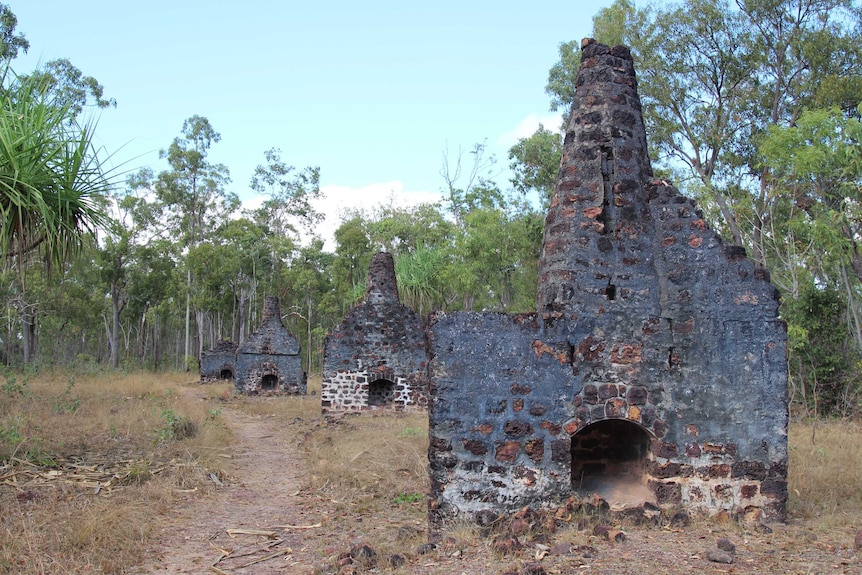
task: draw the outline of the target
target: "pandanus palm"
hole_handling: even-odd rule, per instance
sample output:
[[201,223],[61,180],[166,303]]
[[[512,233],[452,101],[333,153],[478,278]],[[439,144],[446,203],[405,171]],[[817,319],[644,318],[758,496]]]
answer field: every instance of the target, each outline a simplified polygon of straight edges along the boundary
[[[38,259],[50,265],[63,263],[83,245],[85,236],[92,234],[106,222],[106,217],[98,202],[111,184],[102,167],[102,161],[93,144],[93,122],[79,123],[70,106],[45,89],[44,83],[38,78],[30,77],[22,79],[12,77],[10,81],[3,81],[0,96],[0,256],[5,267],[16,270],[18,307],[21,312],[25,363],[31,360],[33,316],[25,294],[24,272],[28,263]],[[4,80],[14,75],[7,69]]]

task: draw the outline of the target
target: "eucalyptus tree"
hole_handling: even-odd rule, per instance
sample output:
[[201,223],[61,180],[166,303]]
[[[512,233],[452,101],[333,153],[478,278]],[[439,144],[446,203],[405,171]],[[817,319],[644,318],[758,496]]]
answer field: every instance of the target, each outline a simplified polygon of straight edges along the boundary
[[538,200],[538,205],[545,211],[548,207],[552,198],[562,155],[563,138],[561,134],[548,129],[542,125],[529,137],[521,139],[509,149],[508,156],[513,176],[511,180],[514,189],[527,198],[534,194]]
[[320,171],[318,167],[309,167],[299,170],[283,161],[280,149],[272,148],[263,153],[266,163],[257,166],[250,183],[251,190],[266,197],[260,207],[249,214],[252,220],[259,224],[265,232],[264,238],[270,250],[270,273],[269,284],[274,290],[284,268],[291,260],[304,240],[315,235],[316,226],[322,221],[324,215],[315,208],[315,202],[323,198],[319,185]]
[[450,257],[442,274],[448,289],[458,293],[449,292],[445,298],[451,305],[458,305],[464,309],[491,309],[510,312],[531,310],[535,305],[537,263],[540,249],[544,217],[522,198],[503,193],[495,184],[485,187],[475,187],[462,217],[463,224],[456,231]]
[[336,245],[335,251],[336,259],[333,264],[334,284],[342,300],[346,301],[348,307],[354,304],[364,292],[365,275],[371,260],[373,245],[369,235],[370,220],[366,215],[360,212],[352,212],[343,216],[343,220],[334,233]]
[[[247,217],[231,218],[223,224],[218,235],[225,244],[231,246],[238,255],[238,264],[232,277],[226,278],[227,286],[231,289],[233,310],[229,336],[232,341],[242,343],[252,328],[249,310],[254,307],[256,299],[262,301],[258,296],[259,292],[274,293],[274,287],[265,282],[273,280],[273,254],[270,231],[265,222]],[[258,289],[263,283],[263,289]]]
[[432,249],[450,244],[455,226],[438,203],[424,203],[414,206],[401,207],[390,205],[379,206],[369,217],[368,232],[371,249],[387,251],[397,257],[400,254],[412,253],[424,248]]
[[[235,194],[226,191],[225,187],[230,181],[228,168],[224,165],[211,163],[208,158],[209,151],[212,145],[220,141],[221,137],[206,118],[195,114],[183,122],[181,136],[175,138],[168,149],[160,151],[160,157],[167,160],[169,168],[159,173],[153,185],[155,194],[161,208],[165,224],[177,233],[187,261],[189,253],[238,207],[239,201]],[[191,323],[192,301],[194,290],[192,269],[186,260],[184,351],[187,369],[191,351]],[[197,357],[201,354],[203,342],[199,332]],[[203,329],[202,322],[198,320],[198,331]]]
[[31,73],[45,89],[55,95],[59,100],[68,105],[74,116],[80,115],[87,108],[100,108],[117,107],[116,99],[104,96],[104,87],[93,77],[85,74],[65,58],[50,60],[41,68]]
[[29,43],[24,35],[15,31],[17,24],[17,18],[8,5],[0,3],[0,60],[7,62],[17,57],[20,50],[26,54],[29,48]]
[[287,314],[287,323],[293,332],[302,340],[302,347],[305,352],[305,368],[309,372],[320,367],[323,348],[323,338],[344,317],[341,302],[337,299],[333,283],[333,265],[337,256],[325,251],[323,241],[319,238],[313,238],[308,244],[298,249],[290,267],[283,270],[282,280],[279,284],[278,294],[281,300],[289,304],[281,309]]

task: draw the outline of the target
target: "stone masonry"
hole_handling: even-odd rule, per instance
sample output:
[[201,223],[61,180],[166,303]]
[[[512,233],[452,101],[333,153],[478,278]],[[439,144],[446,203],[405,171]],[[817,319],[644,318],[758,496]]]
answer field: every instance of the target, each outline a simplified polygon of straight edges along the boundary
[[265,298],[263,317],[260,327],[237,349],[235,385],[237,393],[252,394],[284,394],[305,395],[307,387],[306,375],[302,368],[299,343],[282,322],[278,298],[271,296]]
[[746,258],[744,249],[726,245],[706,224],[694,204],[666,181],[653,179],[631,53],[624,46],[610,48],[586,39],[555,192],[547,215],[538,278],[538,313],[519,315],[488,313],[435,313],[429,326],[430,516],[433,523],[486,510],[510,512],[526,506],[551,507],[576,494],[599,493],[611,502],[616,496],[633,505],[647,500],[669,510],[758,514],[765,520],[783,520],[787,493],[787,401],[786,327],[778,318],[778,294],[765,273]]
[[375,255],[370,265],[364,299],[346,315],[342,323],[329,333],[325,342],[321,402],[323,411],[355,411],[373,409],[391,409],[402,410],[425,409],[427,405],[427,386],[424,329],[415,312],[399,302],[393,259],[391,254],[381,252]]
[[213,382],[224,380],[233,380],[235,376],[236,364],[236,355],[238,347],[235,343],[225,340],[219,340],[214,348],[210,350],[202,352],[200,364],[201,383]]

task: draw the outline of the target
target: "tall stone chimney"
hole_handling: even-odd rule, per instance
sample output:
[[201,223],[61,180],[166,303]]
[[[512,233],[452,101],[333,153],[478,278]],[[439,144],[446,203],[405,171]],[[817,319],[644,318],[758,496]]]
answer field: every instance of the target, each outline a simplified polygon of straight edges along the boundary
[[367,277],[367,285],[365,295],[365,300],[370,303],[393,302],[397,303],[399,300],[393,256],[389,253],[385,252],[379,252],[372,258]]
[[263,314],[261,322],[263,324],[268,324],[272,322],[276,322],[281,325],[284,325],[281,319],[279,298],[272,296],[266,296],[264,301]]

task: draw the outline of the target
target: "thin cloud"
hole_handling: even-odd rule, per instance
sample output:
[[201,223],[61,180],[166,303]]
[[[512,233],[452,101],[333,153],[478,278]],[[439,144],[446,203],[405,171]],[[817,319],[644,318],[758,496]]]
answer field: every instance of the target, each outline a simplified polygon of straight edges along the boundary
[[555,132],[559,132],[562,121],[562,114],[554,114],[542,116],[530,113],[513,129],[505,132],[499,135],[496,141],[498,145],[510,147],[517,143],[520,139],[529,137],[536,132],[541,124],[546,129]]

